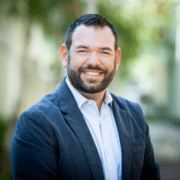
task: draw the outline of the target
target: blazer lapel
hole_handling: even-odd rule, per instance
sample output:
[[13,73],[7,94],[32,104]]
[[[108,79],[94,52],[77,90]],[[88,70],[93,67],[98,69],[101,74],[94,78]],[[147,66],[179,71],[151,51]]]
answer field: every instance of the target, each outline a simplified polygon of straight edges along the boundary
[[89,130],[84,119],[82,114],[79,109],[75,100],[70,90],[65,82],[65,78],[62,83],[60,85],[57,90],[57,93],[59,93],[59,103],[61,111],[65,114],[64,118],[67,122],[74,132],[74,133],[78,139],[82,146],[86,155],[89,165],[93,175],[94,179],[99,180],[105,179],[104,178],[104,177],[102,165],[96,146]]
[[117,126],[119,134],[121,146],[122,152],[122,179],[130,179],[131,164],[132,150],[131,135],[130,131],[129,118],[126,112],[120,109],[120,107],[115,100],[115,98],[114,97],[113,106],[113,111]]

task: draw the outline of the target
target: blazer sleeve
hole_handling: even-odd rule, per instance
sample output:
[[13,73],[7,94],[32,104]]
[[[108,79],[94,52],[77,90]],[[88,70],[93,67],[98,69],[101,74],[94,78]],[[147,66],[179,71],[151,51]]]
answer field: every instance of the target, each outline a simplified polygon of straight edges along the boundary
[[53,130],[53,126],[50,122],[46,120],[46,117],[39,113],[31,112],[24,112],[21,116],[17,122],[15,132],[13,136],[11,144],[10,157],[12,168],[13,180],[30,180],[39,179],[37,180],[46,179],[60,179],[58,176],[57,147],[56,138]]
[[132,133],[133,144],[133,148],[132,165],[131,179],[136,180],[134,179],[147,180],[160,180],[160,167],[158,163],[155,160],[153,148],[150,137],[149,132],[149,127],[146,121],[145,120],[141,107],[136,103],[130,103],[132,104],[128,106],[130,110],[128,111],[132,118],[131,117],[130,125]]
[[149,128],[147,124],[146,140],[145,149],[145,151],[144,160],[142,172],[141,176],[141,180],[152,180],[150,179],[156,180],[160,180],[160,168],[159,164],[155,161],[154,153],[152,145],[149,134]]
[[143,121],[142,124],[144,124],[143,127],[145,135],[145,142],[144,157],[143,166],[140,180],[160,180],[160,167],[158,163],[155,160],[153,148],[150,137],[149,132],[149,127],[145,119],[141,108],[138,103],[137,105],[139,108],[140,116]]

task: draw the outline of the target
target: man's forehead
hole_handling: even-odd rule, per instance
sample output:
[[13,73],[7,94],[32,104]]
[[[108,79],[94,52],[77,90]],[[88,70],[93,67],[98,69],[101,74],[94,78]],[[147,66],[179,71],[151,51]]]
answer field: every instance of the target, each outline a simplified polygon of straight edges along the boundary
[[[79,25],[74,31],[72,35],[72,44],[75,40],[77,43],[77,40],[84,40],[88,38],[92,38],[94,39],[90,39],[93,40],[95,39],[93,38],[97,38],[96,40],[100,38],[104,40],[104,41],[108,41],[108,38],[111,42],[112,40],[114,45],[115,39],[114,35],[111,29],[109,28],[111,27],[106,26],[100,27],[102,26],[91,26]],[[96,36],[93,36],[94,35]]]

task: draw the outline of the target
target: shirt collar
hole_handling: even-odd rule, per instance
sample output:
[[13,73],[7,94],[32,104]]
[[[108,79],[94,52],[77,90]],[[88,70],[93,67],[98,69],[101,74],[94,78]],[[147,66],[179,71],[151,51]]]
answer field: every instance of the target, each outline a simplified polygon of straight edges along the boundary
[[111,106],[112,105],[112,101],[113,101],[112,97],[108,89],[106,89],[105,100],[104,98],[104,103]]
[[[89,100],[87,99],[77,91],[73,85],[71,83],[68,77],[66,77],[66,82],[74,97],[76,101],[79,108],[80,109],[85,102]],[[111,106],[112,105],[112,101],[113,101],[112,97],[108,89],[106,89],[105,100],[104,98],[104,103]]]

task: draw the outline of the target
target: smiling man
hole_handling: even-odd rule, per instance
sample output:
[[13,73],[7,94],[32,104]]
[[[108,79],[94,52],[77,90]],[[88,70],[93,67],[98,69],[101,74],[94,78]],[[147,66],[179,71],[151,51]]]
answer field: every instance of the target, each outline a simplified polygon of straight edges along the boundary
[[97,25],[91,26],[79,25],[75,30],[72,35],[72,42],[71,47],[67,48],[68,45],[62,45],[61,50],[61,57],[62,63],[65,68],[67,67],[67,71],[68,77],[73,86],[84,96],[88,99],[91,99],[95,101],[99,110],[100,110],[103,100],[105,94],[106,88],[112,80],[114,76],[115,72],[119,66],[121,54],[120,48],[115,48],[115,44],[116,40],[114,36],[110,27]]
[[149,131],[148,126],[144,119],[140,106],[121,97],[116,96],[109,92],[107,88],[114,76],[120,64],[121,50],[118,48],[117,35],[116,31],[112,24],[103,17],[96,14],[87,14],[74,22],[69,28],[66,35],[65,42],[61,47],[61,61],[64,68],[67,68],[67,75],[55,91],[45,97],[21,115],[17,123],[11,146],[11,160],[14,179],[38,179],[89,180],[93,179],[98,180],[149,180],[156,180],[160,179],[159,170],[159,165],[155,162],[153,150],[149,135]]

